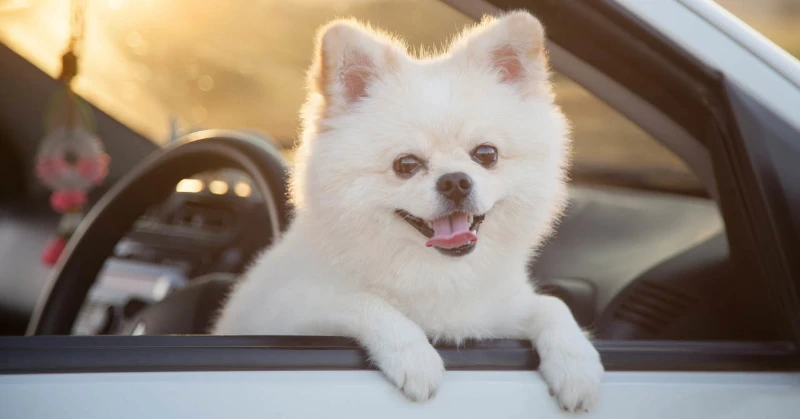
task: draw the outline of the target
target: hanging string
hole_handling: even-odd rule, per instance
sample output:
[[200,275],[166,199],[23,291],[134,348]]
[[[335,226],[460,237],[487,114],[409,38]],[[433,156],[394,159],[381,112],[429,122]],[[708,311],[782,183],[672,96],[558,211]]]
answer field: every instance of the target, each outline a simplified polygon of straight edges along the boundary
[[[66,88],[66,93],[70,103],[74,103],[76,99],[72,87],[72,83],[79,70],[78,65],[79,52],[84,38],[85,24],[85,15],[86,5],[85,0],[72,0],[70,10],[70,36],[66,51],[62,58],[62,68],[58,80],[65,84]],[[73,126],[78,116],[76,106],[69,106],[67,110],[66,121],[68,126]]]
[[78,57],[81,45],[83,40],[85,27],[85,9],[86,7],[85,0],[72,0],[70,13],[71,31],[66,53],[62,57],[62,69],[59,80],[69,86],[78,72]]

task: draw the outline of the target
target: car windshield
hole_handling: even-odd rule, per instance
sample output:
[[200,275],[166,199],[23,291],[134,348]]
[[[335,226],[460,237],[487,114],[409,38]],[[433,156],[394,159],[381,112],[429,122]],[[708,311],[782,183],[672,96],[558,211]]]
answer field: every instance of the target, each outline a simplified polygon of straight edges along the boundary
[[[370,21],[407,38],[410,45],[433,49],[474,20],[438,0],[292,0],[239,0],[235,2],[201,0],[86,0],[85,20],[87,24],[79,75],[76,80],[76,91],[111,116],[157,144],[164,144],[186,132],[204,128],[225,128],[257,132],[291,150],[299,128],[297,114],[304,97],[304,76],[311,59],[315,29],[336,16],[351,16]],[[558,100],[574,124],[574,163],[572,176],[574,180],[640,186],[700,194],[706,193],[683,162],[647,134],[570,80],[556,73],[554,80]],[[70,26],[70,1],[59,0],[0,0],[0,41],[55,78],[60,70],[60,57],[68,42]]]

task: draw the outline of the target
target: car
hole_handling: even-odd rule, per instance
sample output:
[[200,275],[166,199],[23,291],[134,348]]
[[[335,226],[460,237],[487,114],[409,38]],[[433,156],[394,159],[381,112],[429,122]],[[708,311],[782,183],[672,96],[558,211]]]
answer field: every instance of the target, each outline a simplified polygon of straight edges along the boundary
[[92,2],[100,38],[87,41],[78,93],[88,99],[111,162],[108,183],[91,197],[92,207],[51,272],[38,264],[40,249],[58,222],[32,175],[34,154],[43,132],[40,113],[59,84],[54,78],[63,37],[50,37],[54,16],[68,16],[62,2],[50,1],[0,12],[0,242],[0,353],[0,405],[5,418],[194,417],[460,417],[554,418],[571,415],[558,410],[536,370],[539,360],[529,343],[507,340],[472,342],[460,347],[436,345],[448,368],[439,395],[425,403],[410,403],[368,363],[357,343],[342,337],[204,336],[236,276],[292,222],[286,188],[300,84],[315,25],[336,14],[351,13],[418,40],[435,41],[483,15],[524,8],[540,18],[547,29],[549,55],[561,104],[573,122],[576,140],[569,208],[555,235],[530,263],[531,280],[566,302],[580,324],[591,331],[607,372],[592,418],[788,418],[800,409],[800,261],[800,127],[800,62],[717,4],[707,0],[446,0],[322,2],[243,1],[202,8],[183,2]]

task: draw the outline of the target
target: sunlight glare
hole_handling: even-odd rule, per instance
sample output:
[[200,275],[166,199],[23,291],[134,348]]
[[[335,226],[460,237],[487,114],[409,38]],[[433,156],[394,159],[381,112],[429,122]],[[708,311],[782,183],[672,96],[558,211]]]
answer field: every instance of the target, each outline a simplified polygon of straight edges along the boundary
[[118,10],[124,5],[125,1],[126,0],[108,0],[108,7],[112,10]]

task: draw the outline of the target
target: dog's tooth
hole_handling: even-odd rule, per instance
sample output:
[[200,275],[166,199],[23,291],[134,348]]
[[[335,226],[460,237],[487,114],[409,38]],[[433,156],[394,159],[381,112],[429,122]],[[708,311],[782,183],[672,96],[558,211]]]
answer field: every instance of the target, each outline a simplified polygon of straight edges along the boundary
[[474,219],[473,215],[469,215],[468,217],[468,221],[470,225],[471,224],[473,223],[473,219]]

